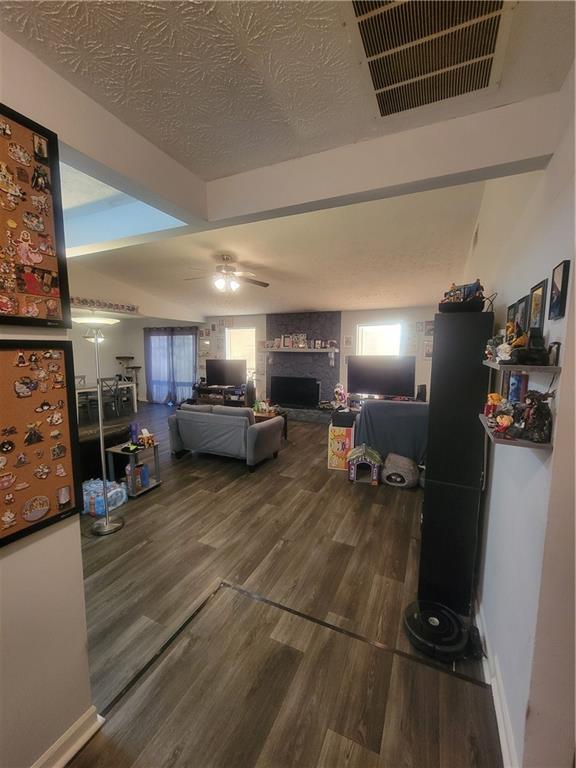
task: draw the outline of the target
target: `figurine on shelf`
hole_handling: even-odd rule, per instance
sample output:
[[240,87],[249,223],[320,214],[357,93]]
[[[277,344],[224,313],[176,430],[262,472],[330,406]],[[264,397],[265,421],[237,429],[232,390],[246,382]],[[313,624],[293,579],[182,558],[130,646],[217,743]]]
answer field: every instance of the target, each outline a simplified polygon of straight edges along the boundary
[[462,303],[474,300],[479,301],[484,301],[483,287],[478,277],[474,283],[459,285],[452,283],[448,291],[444,293],[444,297],[440,302],[441,304],[452,303]]
[[524,418],[524,438],[537,443],[549,443],[551,438],[552,426],[552,415],[550,407],[547,401],[554,396],[555,392],[541,392],[534,390],[529,390],[526,395]]
[[503,401],[503,397],[498,393],[489,393],[484,409],[484,415],[487,417],[491,416],[495,412],[497,408]]
[[528,337],[525,331],[523,330],[518,322],[516,322],[515,327],[514,333],[514,337],[511,343],[512,348],[526,347],[528,342]]
[[497,357],[497,350],[500,345],[504,342],[504,337],[501,335],[496,335],[487,341],[485,351],[485,359],[491,361],[495,361]]
[[495,432],[500,433],[504,433],[512,426],[513,422],[513,416],[506,414],[501,414],[496,417],[496,425]]
[[511,344],[515,337],[515,325],[514,321],[509,320],[506,324],[505,335],[505,341],[509,344]]
[[514,409],[514,406],[506,399],[495,393],[491,393],[491,396],[496,406],[487,417],[488,424],[491,429],[495,430],[504,423],[498,421],[499,417],[508,416],[512,417]]
[[549,363],[549,356],[541,329],[535,327],[530,329],[529,334],[523,334],[524,344],[515,346],[511,355],[511,363],[516,364],[542,366],[547,366]]
[[505,342],[499,345],[496,350],[496,361],[498,362],[510,360],[512,349],[511,345]]
[[344,384],[338,383],[334,389],[334,399],[333,403],[335,408],[345,407],[347,402],[347,396],[345,391]]
[[525,416],[526,404],[523,402],[518,402],[514,404],[512,417],[513,419],[513,423],[507,431],[506,437],[513,439],[518,439],[524,437],[525,421]]

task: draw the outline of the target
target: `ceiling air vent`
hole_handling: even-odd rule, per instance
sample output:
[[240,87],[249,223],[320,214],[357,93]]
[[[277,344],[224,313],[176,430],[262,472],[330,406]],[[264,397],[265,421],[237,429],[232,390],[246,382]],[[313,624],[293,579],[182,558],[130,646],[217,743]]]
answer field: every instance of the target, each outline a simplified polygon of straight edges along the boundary
[[353,5],[381,116],[386,116],[447,99],[494,85],[501,74],[503,54],[510,24],[511,11],[515,4],[496,0],[401,0],[397,2],[380,2],[376,0],[356,0]]

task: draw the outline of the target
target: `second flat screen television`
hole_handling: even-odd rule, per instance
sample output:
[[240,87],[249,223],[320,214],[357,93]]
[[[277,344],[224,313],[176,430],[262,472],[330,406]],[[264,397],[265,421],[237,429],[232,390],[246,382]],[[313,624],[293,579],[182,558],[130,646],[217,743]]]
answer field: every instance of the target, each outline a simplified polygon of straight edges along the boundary
[[348,361],[348,392],[355,394],[360,394],[396,397],[400,396],[414,397],[415,391],[415,356],[390,356],[349,356]]
[[206,359],[206,382],[208,386],[238,386],[246,383],[246,360]]

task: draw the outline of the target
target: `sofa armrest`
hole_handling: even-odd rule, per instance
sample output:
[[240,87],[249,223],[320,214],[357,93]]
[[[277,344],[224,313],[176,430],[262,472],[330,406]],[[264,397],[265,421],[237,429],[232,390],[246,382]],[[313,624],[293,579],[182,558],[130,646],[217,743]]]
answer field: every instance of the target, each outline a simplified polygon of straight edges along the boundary
[[250,426],[247,431],[247,455],[246,462],[248,466],[253,466],[266,458],[270,458],[280,450],[284,421],[282,417],[278,416],[267,420],[262,421]]
[[173,454],[177,454],[183,451],[184,447],[180,435],[178,425],[178,420],[177,416],[173,414],[168,417],[170,447]]

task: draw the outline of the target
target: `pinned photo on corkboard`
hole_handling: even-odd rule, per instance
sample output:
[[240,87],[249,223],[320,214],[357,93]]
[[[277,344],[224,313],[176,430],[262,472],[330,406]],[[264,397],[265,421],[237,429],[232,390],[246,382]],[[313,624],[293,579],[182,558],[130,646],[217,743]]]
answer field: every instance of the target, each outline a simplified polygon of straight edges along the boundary
[[0,487],[0,547],[79,512],[82,505],[82,498],[77,459],[78,453],[72,353],[72,346],[70,341],[2,341],[0,345]]
[[71,327],[70,309],[60,185],[57,135],[0,103],[0,323],[36,326]]

